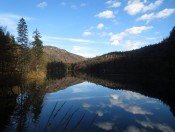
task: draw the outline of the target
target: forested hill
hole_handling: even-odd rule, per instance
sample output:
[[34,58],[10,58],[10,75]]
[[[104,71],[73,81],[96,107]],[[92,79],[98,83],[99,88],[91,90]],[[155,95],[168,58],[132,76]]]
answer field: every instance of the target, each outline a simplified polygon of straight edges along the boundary
[[57,48],[58,47],[50,46],[44,46],[44,51],[46,54],[49,60],[52,61],[67,63],[74,63],[86,60],[87,59],[81,56],[77,55],[76,55],[65,50]]
[[75,67],[76,70],[79,71],[91,73],[102,74],[100,73],[108,74],[129,73],[153,73],[157,74],[158,73],[175,74],[175,26],[170,33],[169,37],[168,37],[161,42],[157,44],[151,45],[135,50],[123,52],[114,52],[90,59],[81,63],[78,63]]

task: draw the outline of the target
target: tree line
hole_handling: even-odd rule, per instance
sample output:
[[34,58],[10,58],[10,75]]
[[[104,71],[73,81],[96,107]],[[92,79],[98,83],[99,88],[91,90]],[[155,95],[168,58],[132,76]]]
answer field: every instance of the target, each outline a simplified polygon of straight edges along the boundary
[[18,23],[17,28],[18,36],[15,41],[15,39],[14,36],[9,33],[4,27],[0,27],[0,73],[1,79],[4,77],[14,76],[18,75],[21,76],[25,75],[31,71],[38,72],[44,68],[43,65],[43,41],[42,43],[40,32],[36,29],[33,33],[33,39],[35,39],[31,42],[29,42],[28,35],[28,27],[26,22],[24,18],[21,18]]
[[83,62],[78,63],[74,66],[74,70],[76,71],[83,72],[91,74],[131,74],[140,74],[146,73],[151,74],[175,74],[175,68],[174,70],[175,64],[175,27],[174,27],[167,38],[163,39],[160,43],[148,46],[135,50],[123,52],[114,52],[103,55],[102,56],[93,58]]

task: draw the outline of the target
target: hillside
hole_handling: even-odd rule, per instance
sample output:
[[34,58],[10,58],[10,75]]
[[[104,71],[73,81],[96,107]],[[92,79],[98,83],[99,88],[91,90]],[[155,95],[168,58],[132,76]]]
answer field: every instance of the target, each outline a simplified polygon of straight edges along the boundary
[[85,60],[87,59],[81,56],[77,55],[76,55],[65,50],[57,48],[58,47],[48,46],[44,46],[44,51],[48,57],[49,61],[56,61],[66,63],[74,63],[79,62]]
[[175,68],[174,70],[175,64],[175,27],[174,27],[169,36],[161,42],[157,44],[151,45],[135,50],[123,52],[114,52],[90,59],[86,61],[78,63],[75,67],[76,70],[79,71],[94,74],[103,74],[101,73],[108,74],[116,74],[127,73],[125,74],[132,73],[150,73],[159,74],[163,73],[168,74],[175,74]]

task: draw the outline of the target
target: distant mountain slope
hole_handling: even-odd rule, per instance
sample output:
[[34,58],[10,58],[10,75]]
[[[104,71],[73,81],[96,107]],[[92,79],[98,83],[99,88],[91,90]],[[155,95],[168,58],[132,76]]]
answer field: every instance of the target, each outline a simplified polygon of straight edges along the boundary
[[60,61],[64,63],[74,63],[86,60],[87,59],[83,57],[69,52],[65,50],[57,48],[58,47],[50,46],[44,46],[44,51],[48,57],[49,61],[57,61],[61,62]]

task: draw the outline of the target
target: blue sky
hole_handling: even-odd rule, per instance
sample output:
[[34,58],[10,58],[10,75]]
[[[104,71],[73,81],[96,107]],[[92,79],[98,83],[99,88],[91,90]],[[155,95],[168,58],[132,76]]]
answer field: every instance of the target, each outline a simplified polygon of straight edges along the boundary
[[175,0],[44,0],[46,1],[38,0],[0,0],[0,26],[6,26],[8,31],[17,37],[16,27],[18,22],[21,17],[24,17],[28,25],[29,35],[30,41],[32,41],[32,33],[36,28],[40,31],[44,45],[51,45],[68,51],[73,53],[87,57],[92,57],[101,55],[109,52],[118,51],[125,51],[139,48],[147,45],[156,43],[160,41],[168,36],[170,31],[175,25]]

